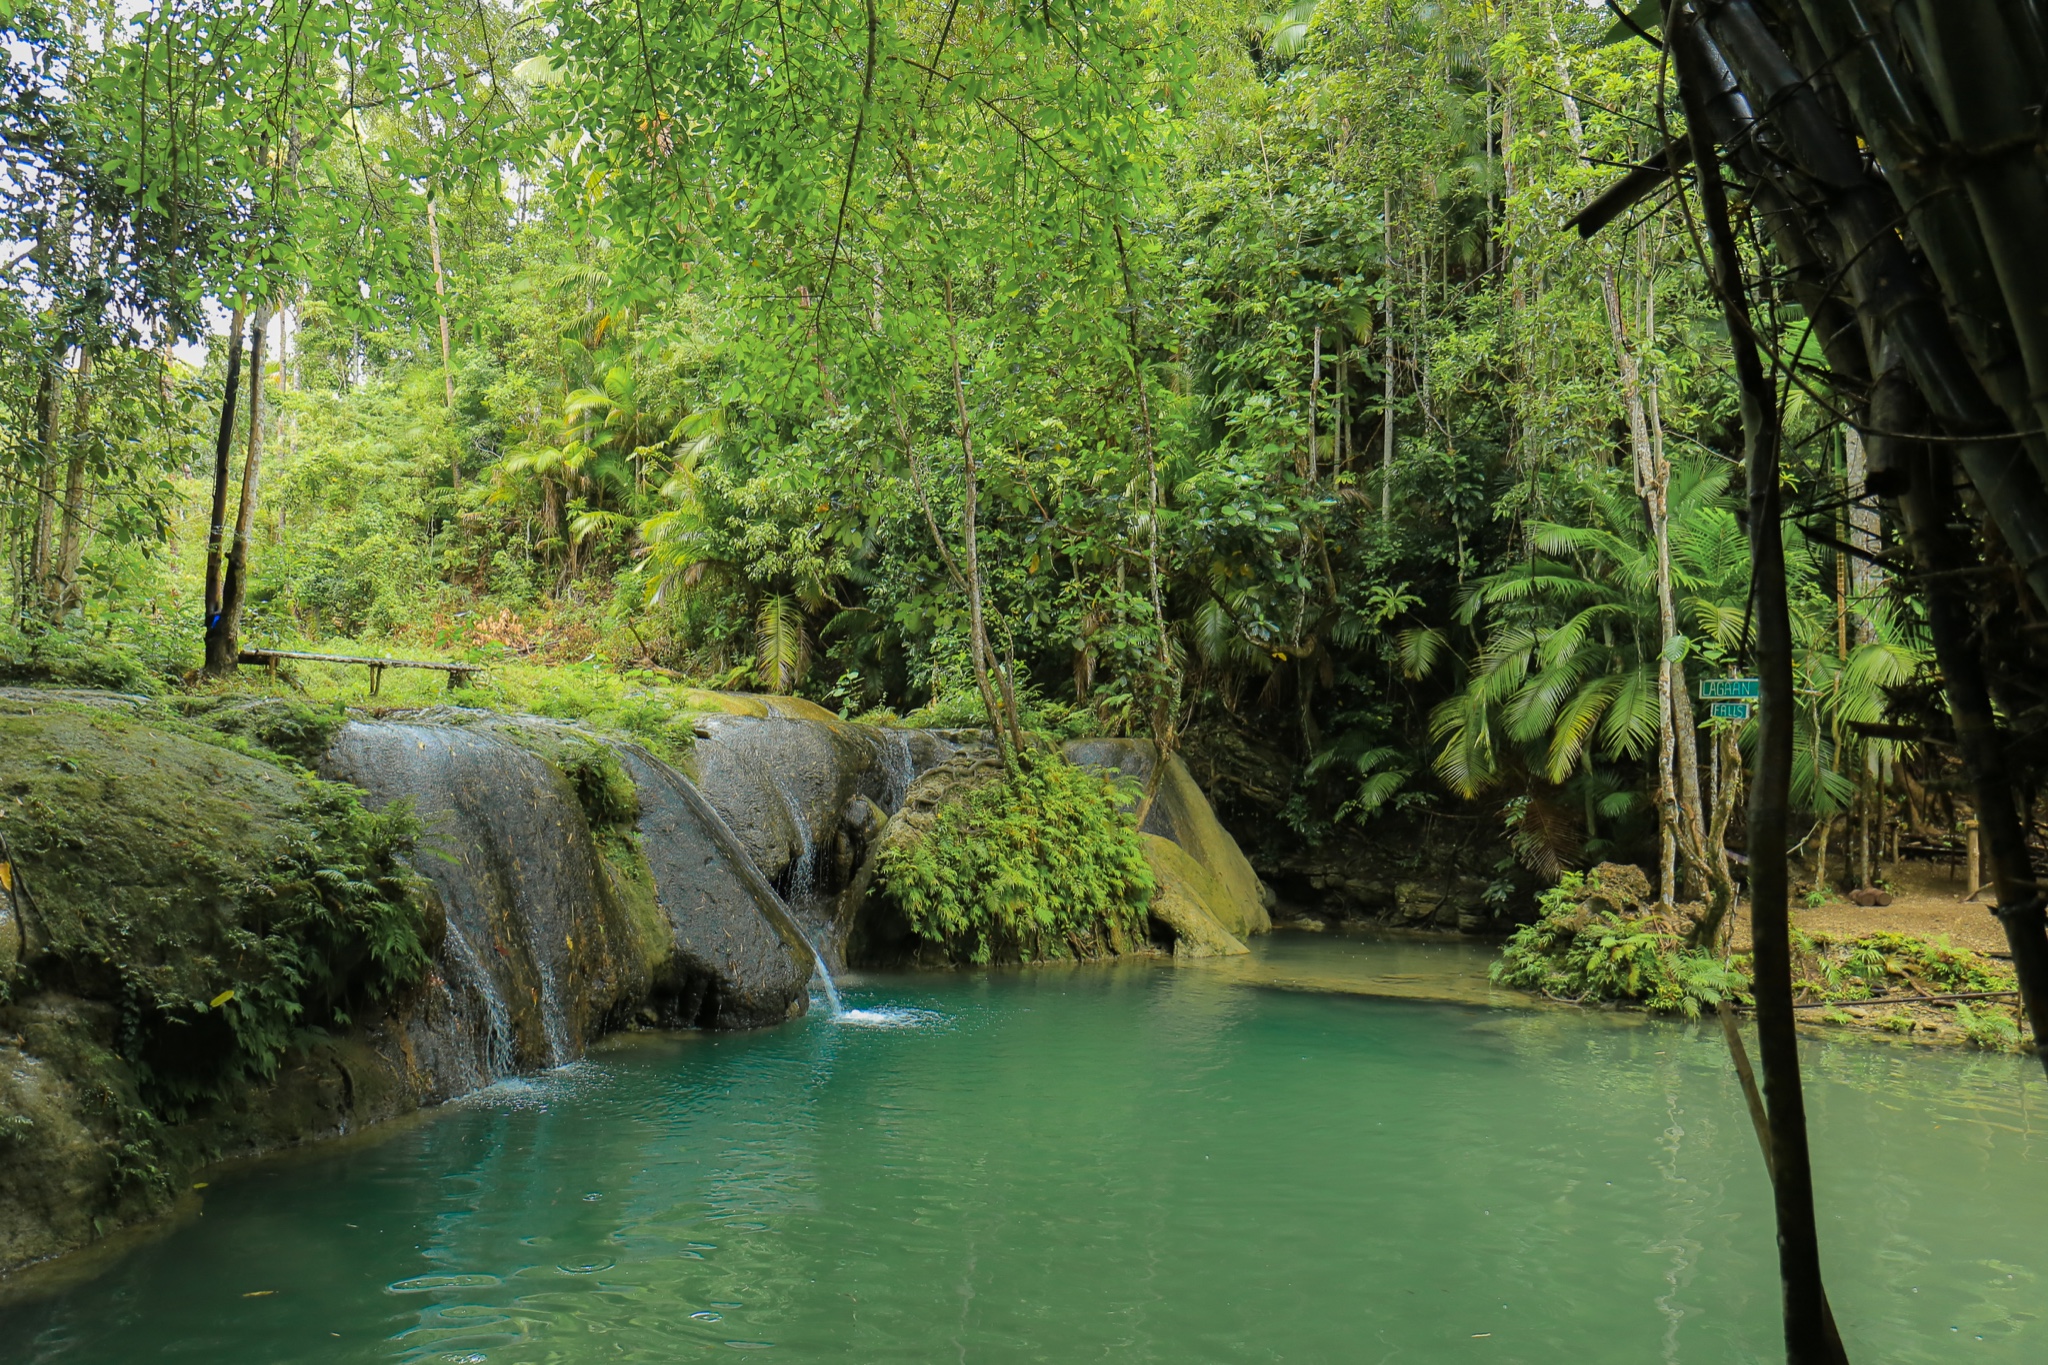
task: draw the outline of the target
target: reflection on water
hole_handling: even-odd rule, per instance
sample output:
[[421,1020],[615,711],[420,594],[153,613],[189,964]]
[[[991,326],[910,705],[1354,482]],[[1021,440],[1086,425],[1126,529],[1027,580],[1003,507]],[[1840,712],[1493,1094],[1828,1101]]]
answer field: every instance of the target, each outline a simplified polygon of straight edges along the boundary
[[[1630,1016],[1456,1007],[1370,997],[1458,975],[1484,956],[1303,937],[1277,940],[1250,961],[1192,970],[1147,964],[849,982],[848,1014],[757,1034],[628,1038],[574,1068],[487,1092],[379,1143],[256,1170],[208,1189],[206,1215],[61,1298],[0,1311],[0,1360],[239,1360],[546,1362],[666,1361],[745,1350],[796,1361],[1301,1361],[1735,1362],[1778,1355],[1775,1261],[1762,1171],[1717,1033]],[[2048,1358],[2040,1278],[2048,1266],[2048,1151],[2035,1132],[2040,1072],[2016,1061],[1846,1042],[1811,1045],[1811,1108],[1830,1283],[1855,1360],[2020,1362]],[[1310,993],[1313,980],[1351,982],[1347,995]]]
[[1236,982],[1279,989],[1449,1002],[1509,1008],[1531,1005],[1528,994],[1494,987],[1486,974],[1496,950],[1477,941],[1385,933],[1283,932],[1253,940],[1251,954],[1212,958],[1175,960],[1182,969],[1210,973]]

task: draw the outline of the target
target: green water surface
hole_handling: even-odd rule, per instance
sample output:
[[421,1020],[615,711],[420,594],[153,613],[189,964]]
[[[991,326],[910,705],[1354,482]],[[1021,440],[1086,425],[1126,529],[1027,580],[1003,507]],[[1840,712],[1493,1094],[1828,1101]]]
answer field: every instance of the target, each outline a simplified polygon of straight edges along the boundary
[[[899,1011],[869,1022],[809,1019],[757,1034],[639,1037],[608,1044],[573,1069],[502,1086],[371,1142],[216,1179],[195,1219],[65,1293],[0,1309],[0,1359],[42,1362],[662,1362],[741,1351],[814,1362],[1738,1362],[1781,1358],[1770,1215],[1761,1167],[1717,1031],[1637,1018],[1403,999],[1438,979],[1484,999],[1470,951],[1284,936],[1234,965],[1090,967],[869,979],[851,985],[848,1004]],[[2048,1361],[2048,1159],[2040,1069],[2014,1060],[1849,1040],[1809,1046],[1809,1092],[1829,1284],[1854,1361]]]

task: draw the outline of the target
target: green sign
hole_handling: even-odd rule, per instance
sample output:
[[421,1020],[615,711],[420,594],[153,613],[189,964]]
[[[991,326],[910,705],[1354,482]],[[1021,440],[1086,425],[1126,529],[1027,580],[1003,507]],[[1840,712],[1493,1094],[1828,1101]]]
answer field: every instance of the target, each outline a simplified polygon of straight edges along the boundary
[[1760,698],[1760,684],[1757,678],[1711,678],[1702,680],[1699,691],[1700,698],[1704,700],[1739,700],[1754,701]]
[[1751,703],[1744,701],[1716,701],[1709,704],[1709,713],[1711,718],[1717,720],[1727,720],[1744,721],[1749,719],[1751,714]]

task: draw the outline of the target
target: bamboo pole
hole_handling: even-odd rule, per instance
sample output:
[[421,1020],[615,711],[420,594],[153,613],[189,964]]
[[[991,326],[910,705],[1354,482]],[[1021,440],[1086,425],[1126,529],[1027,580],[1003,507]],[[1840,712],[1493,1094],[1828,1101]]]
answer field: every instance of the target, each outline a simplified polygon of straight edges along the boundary
[[[1681,88],[1695,145],[1701,207],[1712,250],[1711,272],[1727,318],[1741,401],[1749,506],[1760,701],[1755,766],[1749,805],[1750,908],[1758,1034],[1771,1144],[1770,1167],[1775,1208],[1788,1365],[1831,1365],[1847,1361],[1828,1306],[1821,1269],[1792,995],[1786,835],[1794,720],[1791,631],[1782,540],[1776,396],[1759,354],[1715,148],[1697,94],[1681,69]],[[1676,15],[1670,30],[1690,27]]]

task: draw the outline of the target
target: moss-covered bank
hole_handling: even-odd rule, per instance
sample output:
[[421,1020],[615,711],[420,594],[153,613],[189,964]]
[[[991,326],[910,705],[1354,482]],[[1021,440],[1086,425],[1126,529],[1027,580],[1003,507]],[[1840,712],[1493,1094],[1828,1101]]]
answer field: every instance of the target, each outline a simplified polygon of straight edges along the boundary
[[[414,832],[408,811],[366,812],[351,789],[316,779],[290,759],[159,710],[14,699],[0,702],[0,824],[9,855],[7,921],[0,925],[0,1173],[0,1268],[51,1255],[162,1207],[191,1165],[251,1140],[272,1123],[253,1111],[251,1095],[273,1092],[286,1109],[301,1104],[291,1087],[319,1051],[331,1062],[357,1017],[378,1011],[427,971],[437,920],[401,860]],[[366,1088],[388,1089],[360,1066]],[[382,1107],[366,1093],[352,1107]]]
[[[1540,899],[1538,920],[1511,935],[1491,973],[1493,981],[1571,1003],[1619,1005],[1693,1017],[1724,1002],[1749,1006],[1750,956],[1687,943],[1688,917],[1660,914],[1650,905],[1647,879],[1634,867],[1603,865],[1586,874],[1570,873]],[[1991,1050],[2021,1050],[2030,1045],[2011,993],[2015,982],[2010,964],[1948,942],[1884,930],[1847,936],[1793,932],[1793,985],[1802,1023],[1856,1028],[1925,1041],[1958,1043]]]

